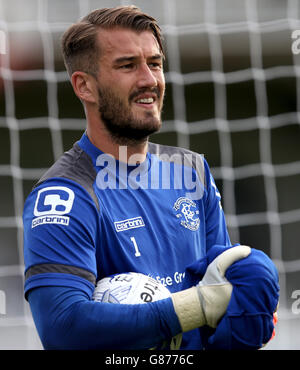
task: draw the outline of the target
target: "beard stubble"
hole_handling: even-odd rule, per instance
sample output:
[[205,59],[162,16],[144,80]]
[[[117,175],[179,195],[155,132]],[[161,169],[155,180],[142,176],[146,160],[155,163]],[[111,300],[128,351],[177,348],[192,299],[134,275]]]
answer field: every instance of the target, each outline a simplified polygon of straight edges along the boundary
[[161,126],[161,117],[154,117],[153,112],[147,111],[144,112],[144,118],[139,118],[135,117],[130,108],[132,102],[135,97],[142,93],[153,91],[157,96],[158,101],[161,95],[159,88],[154,88],[150,90],[149,88],[140,89],[135,91],[129,96],[127,104],[109,88],[102,88],[98,87],[99,101],[99,106],[98,110],[105,127],[110,134],[114,142],[120,145],[132,145],[141,143],[146,141],[150,135],[158,131]]

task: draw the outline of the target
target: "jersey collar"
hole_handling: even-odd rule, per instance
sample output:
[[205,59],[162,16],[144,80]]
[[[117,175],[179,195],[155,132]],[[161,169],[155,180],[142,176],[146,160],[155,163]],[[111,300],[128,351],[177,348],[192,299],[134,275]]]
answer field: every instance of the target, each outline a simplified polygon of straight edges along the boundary
[[[91,157],[94,166],[96,167],[96,162],[99,155],[106,154],[98,148],[93,144],[91,142],[86,133],[85,131],[81,138],[77,143],[81,148],[83,150]],[[132,170],[133,169],[139,166],[141,170],[149,170],[151,165],[150,156],[149,152],[147,152],[146,160],[142,163],[136,166],[131,165],[126,167]],[[118,159],[117,162],[119,162]]]

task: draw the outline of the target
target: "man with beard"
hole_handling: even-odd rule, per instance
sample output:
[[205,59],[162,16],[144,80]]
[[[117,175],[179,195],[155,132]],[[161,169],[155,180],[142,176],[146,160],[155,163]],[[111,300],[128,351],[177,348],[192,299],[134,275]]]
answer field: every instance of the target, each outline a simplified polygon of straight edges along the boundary
[[[155,20],[133,6],[95,10],[67,30],[62,39],[63,54],[74,91],[83,104],[87,122],[86,131],[78,142],[56,162],[38,182],[27,199],[24,210],[25,297],[29,301],[34,320],[43,345],[47,349],[142,349],[153,348],[183,332],[182,349],[202,349],[199,327],[206,325],[215,328],[225,312],[231,296],[232,286],[224,277],[226,269],[235,262],[248,256],[252,250],[245,246],[228,247],[199,284],[183,289],[185,268],[205,255],[213,245],[231,246],[220,201],[220,196],[205,160],[199,155],[183,149],[156,145],[148,141],[149,136],[160,129],[165,86],[163,67],[164,55],[160,29]],[[134,271],[153,277],[165,285],[172,294],[170,298],[146,304],[125,305],[94,302],[92,296],[97,281],[112,274]]]

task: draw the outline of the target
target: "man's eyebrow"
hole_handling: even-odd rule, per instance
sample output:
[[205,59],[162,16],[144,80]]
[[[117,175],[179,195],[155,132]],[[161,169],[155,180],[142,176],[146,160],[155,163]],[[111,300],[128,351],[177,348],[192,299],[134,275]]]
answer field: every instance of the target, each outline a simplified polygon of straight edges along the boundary
[[[117,58],[114,60],[114,64],[121,64],[127,62],[133,62],[138,60],[141,58],[138,56],[125,56]],[[163,58],[162,54],[154,54],[147,58],[147,59],[154,60],[162,60]]]
[[126,62],[132,62],[138,59],[138,57],[134,56],[123,56],[125,57],[120,57],[114,60],[115,65],[116,64],[120,64]]
[[163,59],[163,55],[158,53],[158,54],[153,55],[150,57],[149,58],[149,59],[154,60],[162,60]]

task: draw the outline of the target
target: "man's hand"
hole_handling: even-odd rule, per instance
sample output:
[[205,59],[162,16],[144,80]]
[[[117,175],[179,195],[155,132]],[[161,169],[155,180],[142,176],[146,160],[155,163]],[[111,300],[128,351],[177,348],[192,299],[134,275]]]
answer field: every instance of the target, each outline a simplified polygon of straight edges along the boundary
[[225,313],[231,297],[232,289],[232,285],[225,277],[226,269],[237,261],[248,256],[251,252],[251,248],[247,246],[237,246],[228,249],[213,260],[213,262],[209,265],[203,278],[197,286],[172,294],[172,298],[175,310],[182,328],[183,332],[191,330],[204,325],[208,325],[215,328],[218,322]]

